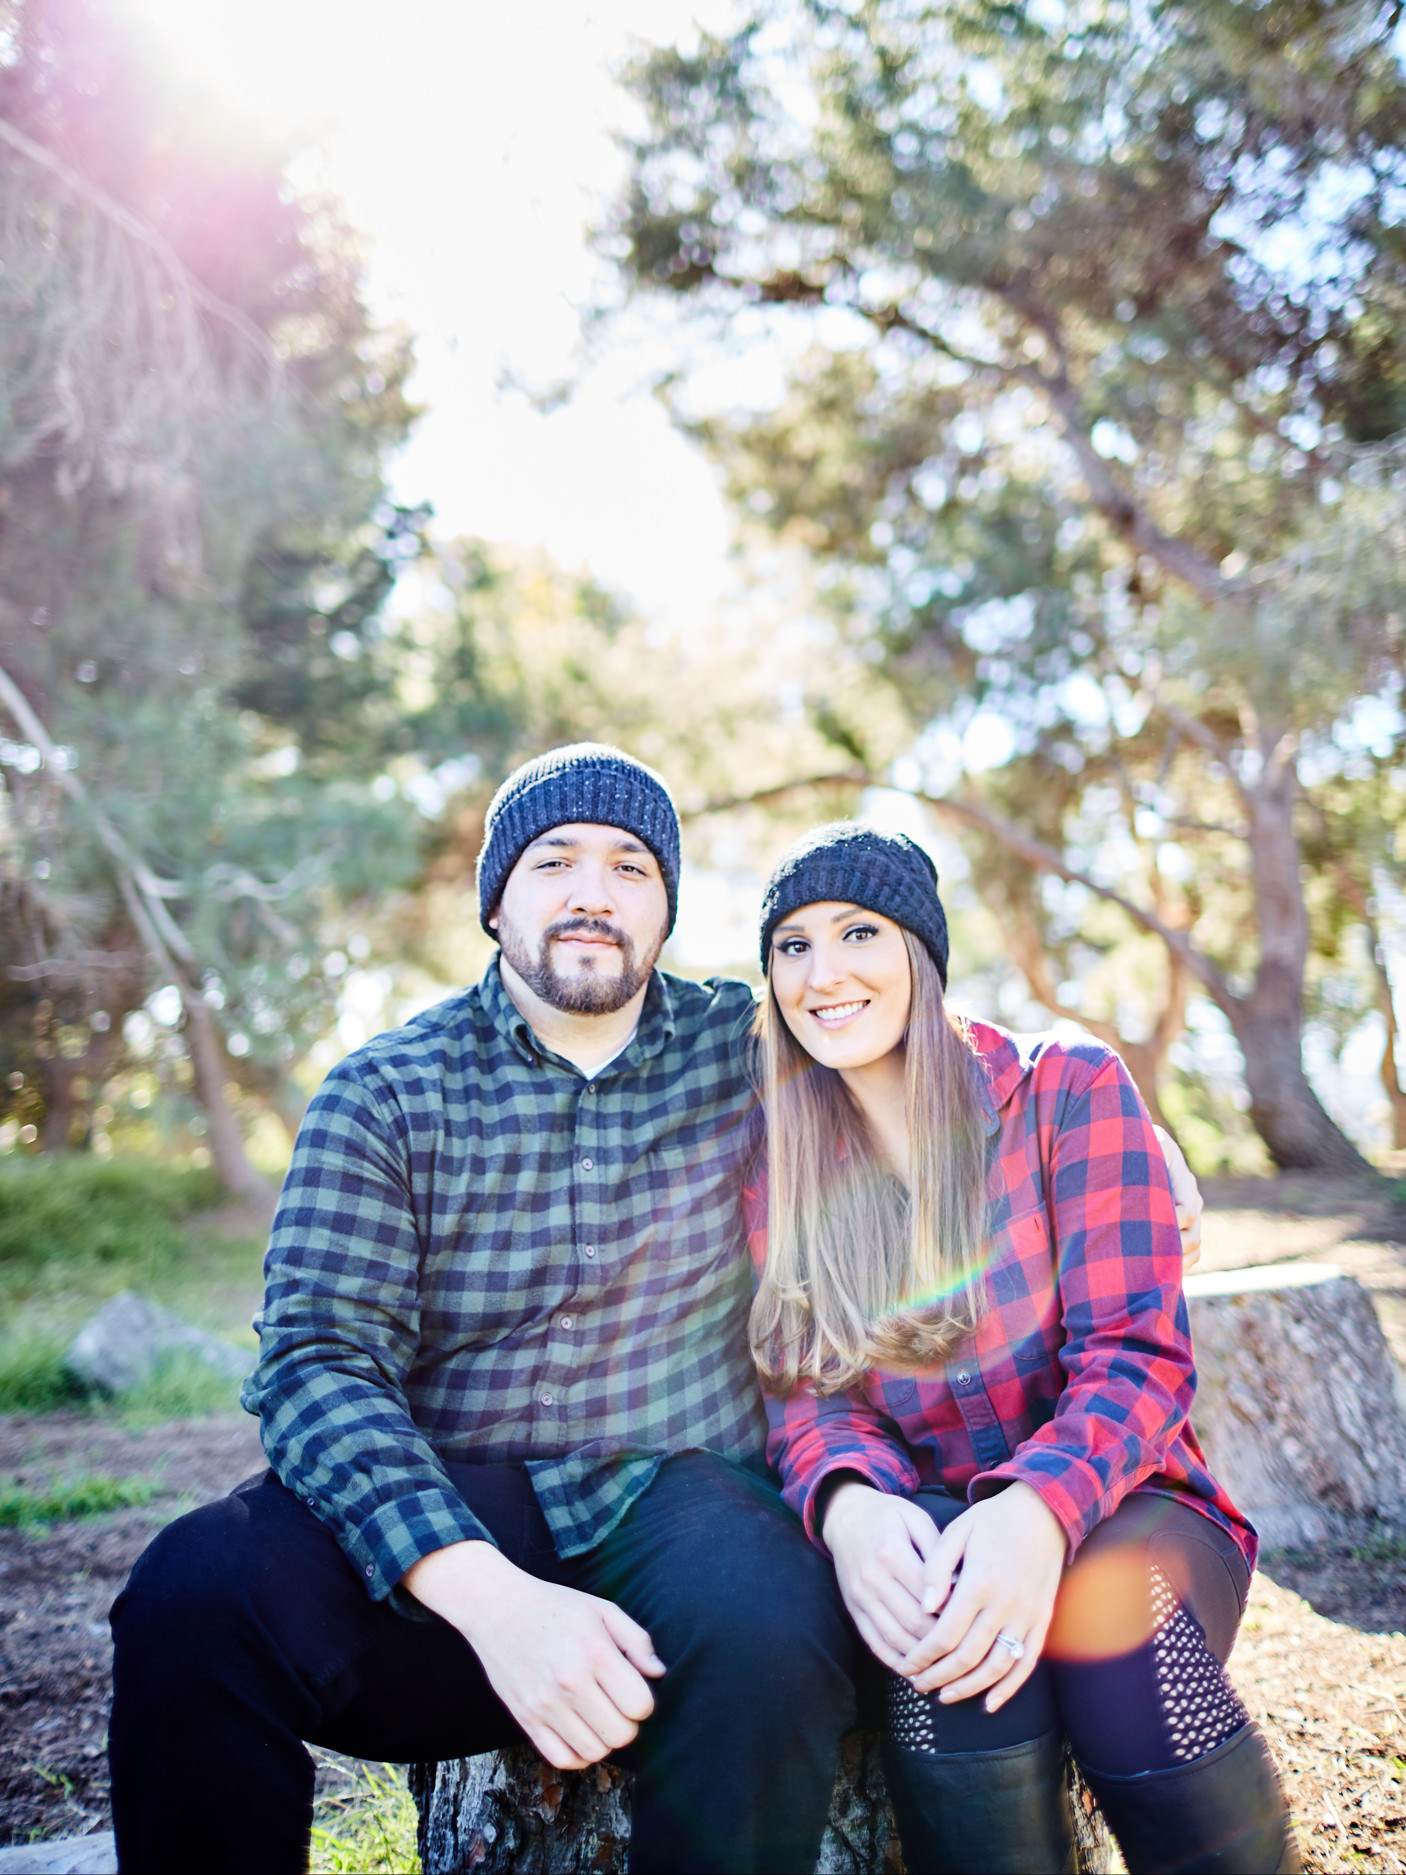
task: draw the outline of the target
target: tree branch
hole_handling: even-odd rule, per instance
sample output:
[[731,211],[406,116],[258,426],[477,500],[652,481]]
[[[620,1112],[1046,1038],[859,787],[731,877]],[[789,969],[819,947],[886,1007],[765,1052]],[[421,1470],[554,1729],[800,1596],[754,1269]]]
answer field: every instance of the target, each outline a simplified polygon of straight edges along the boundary
[[102,191],[51,151],[34,141],[7,120],[0,117],[0,139],[32,163],[48,171],[67,189],[156,255],[177,290],[234,330],[254,349],[268,369],[274,382],[283,383],[283,365],[271,340],[242,311],[217,297],[188,270],[161,234],[147,222]]
[[192,947],[166,911],[160,882],[136,857],[115,827],[93,802],[76,776],[56,760],[57,751],[42,723],[12,678],[0,667],[0,698],[30,742],[38,749],[64,791],[83,809],[111,858],[120,895],[148,954],[179,989],[197,1090],[209,1116],[211,1144],[217,1170],[224,1183],[236,1193],[263,1201],[270,1193],[266,1182],[250,1163],[224,1089],[226,1056],[211,1011],[192,976],[198,962]]
[[1165,922],[1160,916],[1069,864],[1053,849],[978,802],[931,794],[921,789],[899,787],[888,777],[866,770],[844,770],[798,778],[744,794],[714,799],[697,808],[682,811],[681,818],[692,819],[749,806],[762,805],[806,788],[853,787],[884,787],[922,801],[940,815],[985,832],[1032,867],[1086,888],[1103,901],[1117,905],[1138,927],[1162,940],[1174,957],[1180,960],[1225,1013],[1239,1009],[1239,1000],[1215,962],[1194,949],[1186,935]]

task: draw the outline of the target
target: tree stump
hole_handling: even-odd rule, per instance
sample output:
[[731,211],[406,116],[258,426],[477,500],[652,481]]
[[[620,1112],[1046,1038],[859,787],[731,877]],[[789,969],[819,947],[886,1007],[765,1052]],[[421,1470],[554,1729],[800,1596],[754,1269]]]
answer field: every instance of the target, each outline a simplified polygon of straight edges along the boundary
[[1385,1340],[1370,1295],[1357,1280],[1333,1265],[1304,1262],[1190,1276],[1185,1285],[1199,1376],[1192,1420],[1213,1471],[1257,1528],[1267,1549],[1360,1535],[1369,1524],[1406,1525],[1406,1381]]
[[[630,1777],[615,1766],[601,1765],[579,1774],[554,1771],[526,1746],[459,1761],[411,1766],[410,1783],[419,1811],[419,1843],[424,1875],[624,1875],[630,1824]],[[815,1875],[903,1875],[903,1863],[883,1781],[878,1734],[853,1733],[845,1740],[830,1815]],[[1069,1784],[1080,1875],[1105,1875],[1110,1865],[1110,1842],[1100,1814],[1070,1761]]]

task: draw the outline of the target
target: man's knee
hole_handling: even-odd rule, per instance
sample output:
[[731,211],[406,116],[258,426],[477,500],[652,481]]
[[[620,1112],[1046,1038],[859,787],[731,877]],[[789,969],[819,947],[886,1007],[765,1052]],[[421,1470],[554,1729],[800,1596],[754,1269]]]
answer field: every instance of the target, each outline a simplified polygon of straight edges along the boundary
[[668,1532],[643,1591],[650,1612],[639,1614],[667,1663],[720,1675],[748,1688],[748,1697],[765,1707],[768,1687],[789,1687],[788,1697],[846,1698],[854,1676],[856,1644],[829,1561],[816,1550],[769,1483],[700,1454],[695,1462],[673,1461],[673,1474],[652,1507]]
[[237,1498],[229,1497],[186,1514],[161,1531],[142,1554],[110,1614],[114,1638],[119,1645],[159,1633],[164,1645],[227,1616],[232,1610],[248,1603],[251,1575],[244,1556],[247,1515]]
[[360,1642],[366,1623],[386,1614],[368,1599],[333,1537],[294,1496],[270,1477],[192,1512],[163,1529],[139,1559],[110,1616],[118,1656],[181,1662],[193,1673],[205,1664],[219,1677],[219,1660],[233,1649],[242,1657],[273,1651],[310,1675],[325,1670],[326,1661]]

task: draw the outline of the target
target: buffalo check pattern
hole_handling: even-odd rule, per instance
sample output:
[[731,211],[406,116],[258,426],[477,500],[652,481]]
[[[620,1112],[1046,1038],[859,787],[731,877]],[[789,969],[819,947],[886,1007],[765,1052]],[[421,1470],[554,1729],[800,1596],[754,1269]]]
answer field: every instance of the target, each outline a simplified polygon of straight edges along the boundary
[[543,1048],[504,991],[495,961],[480,984],[354,1052],[327,1077],[306,1114],[271,1232],[259,1361],[243,1403],[262,1418],[265,1451],[278,1477],[328,1523],[373,1595],[413,1612],[395,1584],[418,1558],[457,1540],[490,1538],[453,1488],[442,1461],[525,1464],[561,1555],[588,1550],[614,1526],[669,1453],[701,1448],[758,1462],[767,1420],[745,1341],[752,1280],[741,1204],[755,1102],[746,1069],[753,996],[744,984],[652,977],[636,1036],[622,1054],[591,1078]]
[[[769,1402],[769,1457],[782,1476],[785,1500],[802,1515],[814,1541],[818,1487],[834,1471],[858,1472],[879,1489],[904,1494],[932,1485],[975,1502],[1019,1478],[1036,1490],[1064,1527],[1070,1552],[1134,1488],[1185,1502],[1227,1530],[1253,1569],[1257,1544],[1253,1529],[1209,1472],[1188,1418],[1195,1386],[1178,1229],[1163,1156],[1140,1098],[1118,1056],[1097,1043],[1021,1042],[1001,1029],[975,1021],[970,1025],[989,1126],[987,1310],[975,1333],[941,1369],[916,1374],[876,1371],[860,1389],[821,1398],[808,1389]],[[766,1256],[766,1195],[764,1175],[747,1192],[749,1240],[758,1269]]]

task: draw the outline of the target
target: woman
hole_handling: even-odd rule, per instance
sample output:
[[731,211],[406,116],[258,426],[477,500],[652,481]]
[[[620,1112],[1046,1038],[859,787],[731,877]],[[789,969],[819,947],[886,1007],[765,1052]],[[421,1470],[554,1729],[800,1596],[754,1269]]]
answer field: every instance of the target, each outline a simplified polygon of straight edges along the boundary
[[768,1162],[749,1199],[760,1282],[752,1318],[753,1351],[771,1399],[771,1457],[812,1538],[832,1555],[846,1602],[867,1645],[886,1670],[889,1782],[909,1870],[1056,1871],[1073,1865],[1061,1757],[1067,1736],[1132,1871],[1275,1871],[1299,1866],[1268,1750],[1222,1670],[1243,1611],[1257,1540],[1210,1473],[1186,1419],[1194,1388],[1178,1235],[1163,1161],[1145,1111],[1118,1057],[1096,1043],[1019,1045],[1005,1031],[944,1012],[948,937],[931,860],[910,841],[841,824],[812,833],[783,859],[767,888],[761,941],[768,988],[760,1013]]

